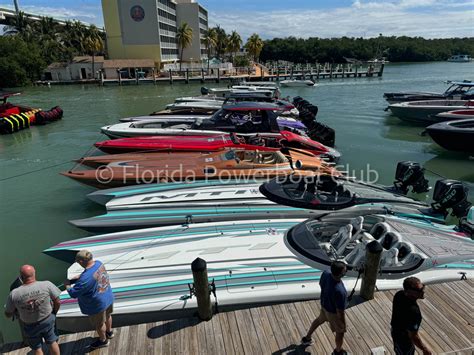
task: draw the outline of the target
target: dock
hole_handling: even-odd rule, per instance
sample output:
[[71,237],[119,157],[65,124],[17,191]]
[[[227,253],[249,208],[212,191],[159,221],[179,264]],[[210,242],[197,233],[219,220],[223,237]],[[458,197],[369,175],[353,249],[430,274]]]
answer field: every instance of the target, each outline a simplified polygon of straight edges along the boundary
[[[109,347],[94,351],[93,354],[234,354],[331,354],[334,344],[334,337],[327,323],[318,329],[313,336],[316,344],[305,348],[300,345],[300,339],[306,332],[314,318],[319,314],[320,305],[318,300],[267,306],[216,314],[210,322],[201,322],[192,318],[182,319],[129,326],[115,329],[115,337],[110,342]],[[418,301],[423,317],[420,333],[435,354],[473,354],[474,350],[473,340],[474,336],[473,310],[474,280],[467,280],[435,285],[427,285],[425,299]],[[375,299],[352,306],[347,311],[348,332],[345,338],[345,349],[352,354],[393,354],[389,325],[393,298],[396,291],[376,292]],[[93,331],[60,336],[61,354],[79,354],[87,352],[87,347],[94,339]],[[3,346],[0,352],[8,354],[27,354],[29,350],[16,343]]]

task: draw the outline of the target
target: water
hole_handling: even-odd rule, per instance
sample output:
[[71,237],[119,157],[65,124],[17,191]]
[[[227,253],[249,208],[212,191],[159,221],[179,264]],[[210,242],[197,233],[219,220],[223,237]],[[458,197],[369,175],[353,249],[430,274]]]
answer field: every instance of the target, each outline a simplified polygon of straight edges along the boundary
[[[6,299],[10,282],[16,277],[20,265],[30,263],[37,267],[38,279],[48,279],[59,285],[65,276],[67,265],[42,254],[42,250],[64,240],[83,237],[86,233],[69,225],[68,220],[89,217],[103,212],[101,208],[86,199],[85,195],[92,190],[58,174],[73,167],[72,159],[77,159],[88,152],[94,142],[106,139],[98,132],[101,126],[115,122],[122,117],[145,114],[162,108],[176,97],[199,94],[200,84],[177,84],[159,86],[147,85],[118,87],[70,86],[24,88],[22,96],[10,101],[47,109],[58,104],[65,110],[64,120],[42,127],[35,127],[7,136],[0,136],[0,192],[1,196],[0,225],[1,234],[0,265],[0,299]],[[336,129],[336,147],[343,155],[341,163],[350,164],[350,169],[360,176],[368,164],[379,173],[379,183],[392,184],[396,162],[403,160],[418,161],[431,171],[449,178],[466,180],[474,191],[474,161],[464,154],[448,152],[431,142],[430,138],[419,136],[423,128],[403,123],[383,110],[387,105],[382,96],[384,92],[409,90],[432,91],[438,92],[446,90],[445,80],[474,79],[474,63],[438,63],[424,64],[387,64],[383,78],[370,78],[323,80],[314,88],[283,88],[283,96],[301,96],[319,106],[318,119]],[[0,317],[0,329],[6,342],[18,339],[17,324]],[[439,177],[429,172],[430,181],[434,182]]]

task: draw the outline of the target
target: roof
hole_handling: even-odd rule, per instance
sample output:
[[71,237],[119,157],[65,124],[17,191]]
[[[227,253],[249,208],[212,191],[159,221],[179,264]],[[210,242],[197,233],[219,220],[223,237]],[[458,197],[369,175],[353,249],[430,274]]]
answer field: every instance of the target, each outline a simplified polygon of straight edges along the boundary
[[[72,59],[72,63],[92,63],[92,56],[77,56]],[[94,61],[95,63],[104,62],[104,57],[102,56],[94,56]]]
[[242,110],[259,110],[276,111],[276,110],[280,111],[281,107],[277,105],[271,103],[261,102],[237,102],[239,103],[224,105],[222,108],[225,110],[235,111]]
[[154,60],[150,59],[119,59],[115,60],[104,60],[103,68],[151,68],[155,67],[155,64]]
[[66,68],[68,65],[68,63],[66,62],[54,62],[49,65],[48,66],[45,70],[45,71],[49,70],[56,69]]

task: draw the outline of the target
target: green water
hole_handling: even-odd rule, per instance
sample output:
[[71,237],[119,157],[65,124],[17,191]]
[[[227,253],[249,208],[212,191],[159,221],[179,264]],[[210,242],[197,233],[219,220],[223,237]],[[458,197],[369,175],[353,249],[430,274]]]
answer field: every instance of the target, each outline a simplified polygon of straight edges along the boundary
[[[158,86],[148,85],[117,87],[69,86],[24,88],[22,96],[10,101],[47,109],[58,104],[65,110],[64,120],[42,127],[35,127],[7,136],[0,136],[0,192],[1,196],[0,227],[1,234],[0,267],[0,299],[6,299],[10,282],[16,277],[19,266],[26,263],[36,266],[39,279],[49,279],[58,284],[64,279],[67,265],[42,254],[42,250],[64,240],[83,237],[86,233],[69,225],[67,220],[84,218],[101,213],[102,209],[86,199],[85,195],[92,190],[58,174],[70,168],[74,165],[70,161],[84,155],[96,141],[106,139],[98,132],[101,126],[115,122],[122,117],[145,114],[162,108],[177,97],[199,94],[200,84],[175,84]],[[424,129],[403,123],[383,110],[387,105],[382,96],[384,92],[406,90],[445,91],[444,80],[474,79],[474,63],[440,63],[425,64],[388,64],[382,78],[369,78],[322,80],[319,86],[312,88],[283,88],[283,96],[301,96],[319,106],[318,119],[336,129],[336,147],[342,154],[342,163],[348,163],[357,176],[368,165],[379,172],[381,183],[392,184],[396,161],[413,160],[423,163],[427,169],[449,178],[466,180],[474,191],[474,162],[465,155],[446,151],[431,142],[430,138],[418,135]],[[6,342],[17,338],[17,324],[0,317],[0,329]],[[428,173],[431,183],[438,177]]]

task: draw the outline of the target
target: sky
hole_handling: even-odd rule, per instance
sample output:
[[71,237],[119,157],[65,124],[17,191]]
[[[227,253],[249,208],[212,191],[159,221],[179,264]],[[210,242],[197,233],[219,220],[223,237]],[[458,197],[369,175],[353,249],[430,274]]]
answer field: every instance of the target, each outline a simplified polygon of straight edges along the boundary
[[[313,37],[331,38],[344,36],[369,38],[378,36],[381,32],[384,36],[418,36],[429,38],[474,37],[474,0],[318,0],[200,0],[199,3],[209,11],[209,26],[219,25],[228,32],[236,30],[244,40],[254,33],[259,34],[263,39],[280,38],[292,36],[304,38]],[[18,0],[22,11],[48,15],[64,19],[76,19],[103,27],[101,0]],[[0,8],[13,8],[13,1],[0,0]]]

